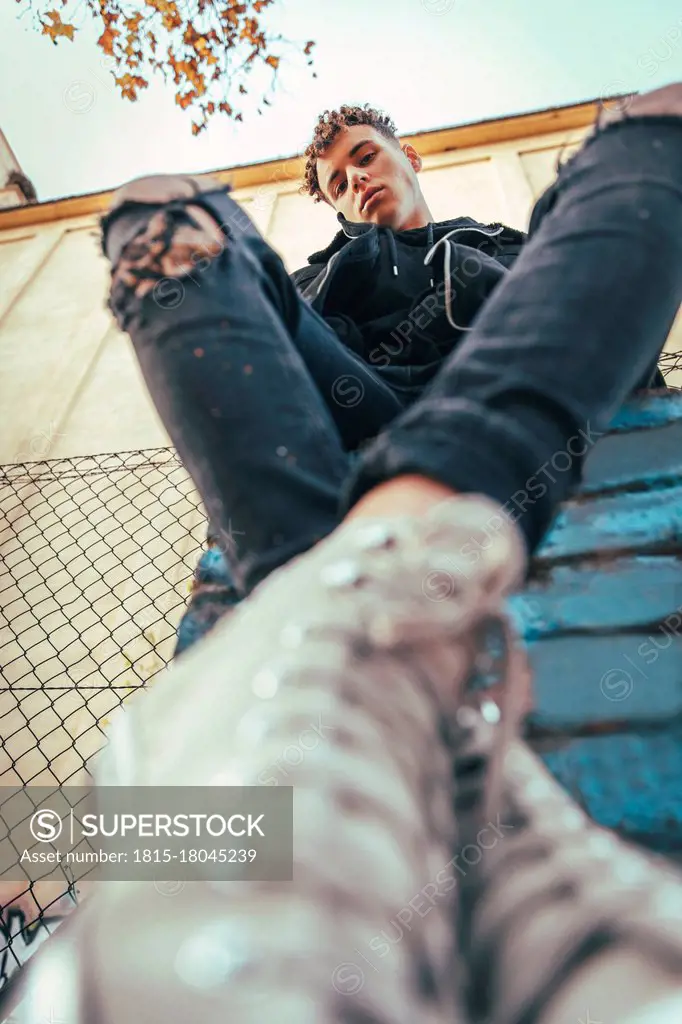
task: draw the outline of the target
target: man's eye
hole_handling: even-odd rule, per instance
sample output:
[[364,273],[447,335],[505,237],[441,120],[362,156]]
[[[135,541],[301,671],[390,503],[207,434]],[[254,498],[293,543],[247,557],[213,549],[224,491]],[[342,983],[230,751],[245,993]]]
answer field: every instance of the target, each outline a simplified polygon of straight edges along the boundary
[[373,152],[369,152],[369,153],[362,157],[360,161],[360,165],[364,165],[369,162],[373,158],[374,154]]
[[346,181],[342,181],[339,185],[336,193],[337,197],[340,196],[345,189],[346,185]]

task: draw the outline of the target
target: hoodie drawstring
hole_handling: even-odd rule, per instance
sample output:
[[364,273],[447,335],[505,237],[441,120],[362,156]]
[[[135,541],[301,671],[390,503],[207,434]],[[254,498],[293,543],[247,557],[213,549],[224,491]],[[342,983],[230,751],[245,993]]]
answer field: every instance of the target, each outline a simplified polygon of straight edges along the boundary
[[[434,240],[433,225],[430,221],[427,228],[427,245],[430,252],[434,244]],[[430,287],[433,288],[434,286],[434,280],[433,275],[431,275],[430,282]],[[424,265],[428,265],[425,258]]]
[[393,269],[393,273],[396,278],[398,275],[398,258],[397,249],[394,237],[393,231],[389,229],[387,233],[390,253]]
[[[502,226],[493,232],[487,232],[482,229],[471,227],[462,227],[454,229],[444,235],[432,246],[424,259],[424,265],[429,266],[439,246],[445,242],[444,271],[445,301],[446,316],[449,323],[455,330],[467,331],[473,328],[457,325],[452,316],[452,296],[450,279],[451,261],[451,247],[449,243],[450,237],[462,231],[477,232],[489,237],[494,237],[504,231],[504,227]],[[431,283],[433,284],[433,277]]]

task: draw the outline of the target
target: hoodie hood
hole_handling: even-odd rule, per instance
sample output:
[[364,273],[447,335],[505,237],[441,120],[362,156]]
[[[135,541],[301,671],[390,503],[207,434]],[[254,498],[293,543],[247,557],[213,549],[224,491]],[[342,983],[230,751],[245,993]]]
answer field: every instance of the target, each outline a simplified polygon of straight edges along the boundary
[[[496,235],[501,227],[509,238],[509,242],[522,244],[525,240],[525,234],[497,223],[484,225],[468,217],[462,217],[444,221],[430,223],[424,227],[398,232],[370,223],[348,221],[340,212],[337,219],[341,227],[327,247],[311,254],[308,258],[308,265],[325,264],[352,240],[376,233],[384,233],[395,250],[395,236],[398,235],[401,241],[407,244],[426,245],[430,250],[435,242],[451,231],[456,229],[461,236],[457,240],[463,245],[470,244],[474,246],[480,242],[481,232],[492,235]],[[465,229],[470,229],[471,237],[469,237]]]
[[[326,248],[310,255],[308,259],[308,265],[326,264],[349,243],[364,236],[369,242],[370,236],[382,236],[386,241],[390,254],[393,276],[399,276],[399,264],[398,249],[396,243],[396,233],[391,229],[368,223],[348,221],[340,212],[336,218],[342,226]],[[427,245],[430,251],[434,243],[434,224],[430,223],[425,227],[414,229],[399,233],[401,240],[407,244],[422,246]]]
[[339,251],[352,239],[359,237],[371,231],[376,225],[347,221],[340,212],[336,217],[341,227],[332,240],[325,248],[312,254],[308,258],[308,265],[327,263],[334,254]]

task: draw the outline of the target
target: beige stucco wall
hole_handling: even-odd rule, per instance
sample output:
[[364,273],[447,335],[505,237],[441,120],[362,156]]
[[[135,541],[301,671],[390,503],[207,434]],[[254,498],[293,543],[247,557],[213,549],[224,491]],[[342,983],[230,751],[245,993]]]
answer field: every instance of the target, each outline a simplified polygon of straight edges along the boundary
[[[99,251],[96,215],[53,221],[3,230],[3,218],[0,214],[0,401],[3,411],[0,463],[146,448],[169,443],[142,384],[128,341],[115,327],[105,305],[107,267]],[[573,130],[427,156],[421,178],[423,191],[436,219],[466,214],[486,222],[499,220],[524,229],[535,198],[552,179],[559,152],[570,153],[585,131]],[[291,270],[303,265],[309,253],[327,244],[337,227],[332,210],[297,193],[299,181],[279,180],[276,171],[267,183],[234,193]]]

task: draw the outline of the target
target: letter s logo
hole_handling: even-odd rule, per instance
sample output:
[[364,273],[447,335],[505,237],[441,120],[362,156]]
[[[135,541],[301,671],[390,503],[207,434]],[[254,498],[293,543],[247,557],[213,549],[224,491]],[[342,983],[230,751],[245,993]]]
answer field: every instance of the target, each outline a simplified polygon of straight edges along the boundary
[[30,822],[30,829],[31,833],[36,840],[40,842],[51,842],[58,838],[62,831],[63,827],[63,823],[58,813],[49,809],[41,809],[32,816]]

